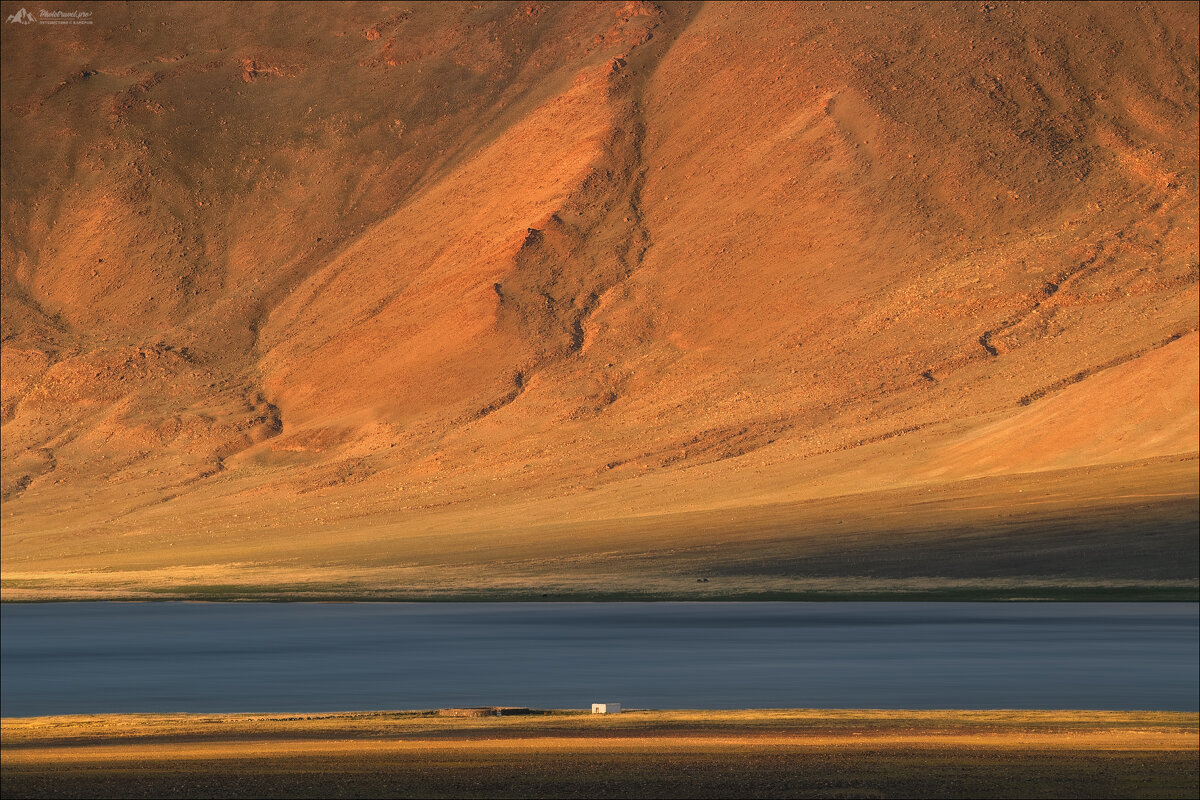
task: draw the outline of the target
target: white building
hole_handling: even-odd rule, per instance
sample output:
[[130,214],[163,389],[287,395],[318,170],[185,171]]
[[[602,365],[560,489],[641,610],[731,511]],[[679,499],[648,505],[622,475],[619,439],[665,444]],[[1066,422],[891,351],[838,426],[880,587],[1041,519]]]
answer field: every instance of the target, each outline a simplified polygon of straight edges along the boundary
[[614,714],[621,713],[621,705],[618,703],[592,703],[592,714]]

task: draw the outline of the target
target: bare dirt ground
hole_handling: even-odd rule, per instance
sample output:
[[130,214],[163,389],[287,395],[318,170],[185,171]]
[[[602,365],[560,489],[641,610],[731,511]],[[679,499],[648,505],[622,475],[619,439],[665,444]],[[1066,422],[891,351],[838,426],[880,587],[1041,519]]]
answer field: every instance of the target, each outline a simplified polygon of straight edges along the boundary
[[610,718],[579,712],[553,712],[523,717],[467,718],[392,712],[316,715],[129,715],[4,719],[3,724],[3,797],[895,797],[1192,797],[1199,786],[1197,715],[1141,712],[635,711]]

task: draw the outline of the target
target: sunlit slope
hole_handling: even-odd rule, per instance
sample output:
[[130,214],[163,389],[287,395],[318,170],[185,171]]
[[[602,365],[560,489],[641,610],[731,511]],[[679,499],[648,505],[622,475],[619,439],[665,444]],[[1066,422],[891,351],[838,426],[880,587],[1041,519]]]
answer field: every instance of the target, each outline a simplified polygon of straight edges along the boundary
[[[711,524],[644,523],[698,512],[777,521],[772,537],[802,547],[804,512],[764,515],[760,508],[886,490],[911,498],[967,480],[1009,477],[1036,492],[1050,470],[1083,510],[1123,481],[1171,498],[1198,494],[1198,36],[1190,5],[500,4],[97,6],[93,27],[5,26],[3,54],[3,557],[6,575],[49,569],[163,569],[249,562],[287,567],[413,565],[435,531],[443,567],[494,541],[522,542],[509,558],[546,548],[548,571],[603,539],[615,555],[647,551],[669,566],[668,528],[696,548],[723,541]],[[847,530],[874,530],[868,497],[844,502]],[[1164,512],[1181,543],[1194,540],[1194,513]]]

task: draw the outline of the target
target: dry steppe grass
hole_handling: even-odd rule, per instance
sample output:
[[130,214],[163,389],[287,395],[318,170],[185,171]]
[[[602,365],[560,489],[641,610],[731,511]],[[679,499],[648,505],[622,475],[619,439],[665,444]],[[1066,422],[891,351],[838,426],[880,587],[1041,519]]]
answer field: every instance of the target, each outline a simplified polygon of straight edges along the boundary
[[[951,599],[1196,600],[1200,504],[1195,458],[1168,458],[1131,464],[987,478],[777,503],[627,517],[572,520],[553,519],[553,509],[527,507],[514,518],[449,513],[428,527],[403,531],[349,517],[320,528],[281,529],[241,539],[230,548],[216,548],[203,530],[180,529],[121,555],[120,567],[86,568],[110,539],[62,538],[55,542],[66,553],[50,559],[44,537],[32,537],[27,543],[43,551],[36,564],[19,566],[16,556],[5,570],[0,595],[6,601],[121,599],[306,600]],[[289,558],[283,564],[274,557],[285,541]]]
[[415,711],[306,715],[117,715],[7,719],[3,721],[3,795],[9,797],[847,797],[1194,797],[1197,787],[1198,718],[1195,713],[1014,711],[633,711],[614,717],[567,711],[503,718],[449,718]]

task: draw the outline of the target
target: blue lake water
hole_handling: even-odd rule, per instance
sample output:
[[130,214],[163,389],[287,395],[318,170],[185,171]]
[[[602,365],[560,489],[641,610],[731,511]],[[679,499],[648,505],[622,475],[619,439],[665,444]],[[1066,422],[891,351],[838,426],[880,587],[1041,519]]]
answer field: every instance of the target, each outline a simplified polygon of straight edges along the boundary
[[580,708],[599,700],[646,708],[1028,708],[1198,710],[1200,703],[1200,605],[1182,603],[565,603],[331,604],[75,603],[0,606],[0,712],[5,716],[110,712],[238,712],[412,709],[483,705]]

